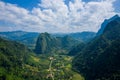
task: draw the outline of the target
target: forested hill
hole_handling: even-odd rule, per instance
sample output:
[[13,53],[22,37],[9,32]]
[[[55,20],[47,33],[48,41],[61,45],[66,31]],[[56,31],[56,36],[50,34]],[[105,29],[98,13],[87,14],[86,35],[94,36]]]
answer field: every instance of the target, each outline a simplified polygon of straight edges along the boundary
[[22,71],[21,71],[23,68],[23,66],[26,62],[28,58],[28,56],[30,52],[27,47],[22,44],[12,41],[10,41],[0,38],[0,80],[10,80],[15,79],[15,78],[19,80],[20,79],[22,75],[21,74]]
[[[77,73],[72,70],[71,67],[71,63],[72,57],[70,57],[66,55],[60,55],[56,54],[50,55],[49,54],[41,55],[43,54],[39,55],[37,53],[37,55],[31,51],[25,46],[24,45],[14,41],[6,40],[2,38],[0,38],[0,80],[53,80],[53,76],[55,80],[70,80],[68,79],[74,80],[78,79],[79,80],[84,80],[84,78]],[[51,63],[51,67],[50,65]],[[52,58],[54,59],[51,59]]]
[[82,42],[79,42],[81,41],[76,40],[73,38],[69,36],[60,37],[56,37],[51,35],[47,33],[41,33],[38,38],[36,43],[35,52],[38,54],[52,53],[56,53],[54,54],[59,53],[63,53],[63,54],[67,52],[74,46]]
[[[43,33],[32,32],[18,31],[13,31],[9,32],[0,32],[0,36],[9,40],[11,40],[19,42],[25,45],[31,49],[34,49],[35,48],[37,39],[40,34],[41,34]],[[91,40],[91,39],[95,37],[96,33],[92,32],[79,32],[75,33],[48,33],[52,36],[57,37],[63,37],[68,36],[72,38],[73,39],[78,40],[82,42],[87,42]]]
[[85,48],[81,51],[79,53],[74,59],[73,62],[73,69],[80,73],[81,74],[83,74],[85,76],[86,80],[119,80],[120,78],[120,62],[119,64],[120,58],[120,50],[119,52],[120,48],[120,17],[118,17],[107,24],[102,34],[87,44]]

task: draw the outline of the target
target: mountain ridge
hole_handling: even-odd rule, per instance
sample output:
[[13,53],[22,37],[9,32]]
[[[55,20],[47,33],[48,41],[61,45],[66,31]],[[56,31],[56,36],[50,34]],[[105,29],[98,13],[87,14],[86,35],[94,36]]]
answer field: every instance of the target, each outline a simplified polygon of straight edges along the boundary
[[120,48],[119,43],[120,45],[120,17],[117,18],[107,24],[103,32],[100,36],[98,36],[87,44],[87,46],[81,51],[79,53],[74,59],[73,62],[73,69],[82,74],[85,76],[86,80],[94,80],[101,79],[99,80],[105,79],[103,80],[108,79],[112,80],[115,79],[113,78],[118,79],[120,75],[120,66],[118,61],[120,60],[120,56],[119,52]]
[[101,27],[98,31],[96,35],[98,36],[102,34],[104,30],[108,23],[116,19],[117,18],[119,18],[119,15],[115,14],[117,15],[115,15],[109,19],[105,19],[101,25]]
[[36,43],[35,52],[38,54],[51,53],[55,53],[57,51],[66,51],[67,49],[67,51],[72,47],[81,41],[76,40],[69,36],[60,37],[56,37],[51,35],[47,33],[41,33],[38,38]]

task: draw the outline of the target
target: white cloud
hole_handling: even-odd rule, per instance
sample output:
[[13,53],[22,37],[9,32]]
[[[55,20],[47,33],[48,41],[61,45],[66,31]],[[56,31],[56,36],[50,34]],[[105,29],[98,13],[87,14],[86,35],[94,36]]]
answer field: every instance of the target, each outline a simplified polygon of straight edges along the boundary
[[[38,5],[41,7],[37,8],[33,8],[32,12],[25,9],[9,3],[5,3],[1,1],[0,2],[0,21],[4,21],[16,25],[14,26],[9,25],[8,27],[14,30],[18,30],[19,29],[29,31],[46,32],[73,32],[90,31],[96,31],[99,29],[100,25],[103,21],[105,18],[109,18],[116,14],[114,11],[113,2],[116,0],[104,0],[97,2],[90,2],[86,3],[81,0],[75,0],[74,3],[72,2],[69,3],[69,7],[66,5],[65,4],[63,0],[42,0],[41,4]],[[0,25],[0,29],[6,29],[4,25]],[[42,10],[41,8],[42,6]]]

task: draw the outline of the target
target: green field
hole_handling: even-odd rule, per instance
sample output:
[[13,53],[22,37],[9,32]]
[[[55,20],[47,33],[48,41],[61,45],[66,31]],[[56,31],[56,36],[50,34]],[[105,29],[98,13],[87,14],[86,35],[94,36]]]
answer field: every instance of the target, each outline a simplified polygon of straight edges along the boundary
[[[38,64],[36,65],[35,63],[33,66],[27,65],[25,65],[25,67],[33,72],[39,72],[43,75],[42,77],[46,80],[84,80],[84,79],[81,75],[77,73],[72,70],[72,66],[71,64],[73,57],[72,57],[65,55],[41,55],[37,56],[33,55],[35,56],[31,56],[33,62]],[[35,64],[37,67],[34,67]]]

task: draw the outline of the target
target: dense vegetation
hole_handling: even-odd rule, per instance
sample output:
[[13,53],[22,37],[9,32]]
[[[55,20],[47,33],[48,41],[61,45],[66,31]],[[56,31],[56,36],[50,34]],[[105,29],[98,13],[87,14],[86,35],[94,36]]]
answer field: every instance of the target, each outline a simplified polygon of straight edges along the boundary
[[[120,78],[120,48],[120,18],[116,15],[109,20],[105,21],[102,25],[100,30],[98,32],[96,38],[95,36],[96,34],[92,32],[73,33],[69,34],[56,34],[40,33],[42,34],[18,31],[14,32],[1,32],[0,35],[2,38],[0,36],[0,80],[86,80],[119,80]],[[33,50],[34,48],[35,46],[35,50]]]
[[53,53],[57,52],[58,53],[64,53],[68,52],[71,48],[81,42],[79,41],[74,39],[68,36],[60,37],[56,37],[49,35],[51,34],[45,33],[41,33],[38,38],[37,42],[36,43],[35,52],[38,54]]
[[[42,36],[42,33],[31,32],[19,31],[12,31],[10,32],[0,32],[0,36],[9,40],[11,40],[19,42],[27,46],[28,48],[33,49],[35,48],[37,39],[40,33]],[[60,38],[63,37],[65,37],[65,35],[67,39],[67,36],[71,37],[73,39],[80,40],[78,41],[84,42],[88,41],[95,37],[96,33],[92,32],[81,32],[79,33],[72,33],[66,34],[62,33],[64,34],[60,33],[53,33],[52,35],[52,33],[49,35]],[[67,44],[66,42],[65,44]]]
[[96,35],[96,33],[94,32],[79,32],[81,33],[77,32],[79,33],[73,33],[69,34],[69,36],[75,39],[80,40],[83,42],[88,42],[93,39]]
[[73,56],[77,55],[80,51],[83,51],[81,50],[85,47],[85,43],[81,43],[77,45],[70,50],[68,54],[69,56]]
[[23,45],[16,42],[4,40],[5,39],[0,38],[0,79],[3,80],[10,80],[15,79],[15,78],[19,80],[20,76],[23,76],[19,73],[22,73],[22,70],[21,72],[23,64],[26,62],[28,55],[29,50]]
[[[72,80],[76,79],[80,80],[84,80],[84,78],[79,75],[79,74],[75,72],[71,69],[71,65],[72,57],[71,57],[64,55],[59,55],[56,53],[52,54],[38,55],[35,54],[31,51],[25,46],[22,44],[12,41],[10,41],[0,38],[0,80],[53,80],[54,77],[54,80],[60,80],[58,79],[67,80]],[[52,64],[51,62],[52,60]]]
[[74,70],[78,71],[79,73],[83,74],[83,75],[86,79],[87,80],[119,80],[120,78],[120,62],[119,64],[120,58],[120,52],[119,54],[120,46],[120,19],[119,17],[117,18],[109,23],[108,23],[103,32],[100,36],[96,37],[95,39],[88,43],[88,44],[83,50],[79,52],[79,56],[78,54],[73,61],[73,66]]

